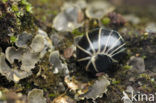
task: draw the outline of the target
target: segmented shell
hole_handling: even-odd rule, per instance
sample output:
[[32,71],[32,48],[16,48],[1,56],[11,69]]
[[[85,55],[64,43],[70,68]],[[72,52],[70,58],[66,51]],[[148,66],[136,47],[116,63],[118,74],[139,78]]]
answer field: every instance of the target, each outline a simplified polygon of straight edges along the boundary
[[77,48],[77,60],[79,64],[83,67],[85,67],[86,71],[90,71],[94,73],[103,72],[109,72],[111,67],[112,67],[113,63],[114,63],[120,60],[124,53],[125,48],[125,44],[123,39],[119,33],[113,30],[109,30],[102,28],[97,28],[88,33],[88,32],[84,35],[78,43]]

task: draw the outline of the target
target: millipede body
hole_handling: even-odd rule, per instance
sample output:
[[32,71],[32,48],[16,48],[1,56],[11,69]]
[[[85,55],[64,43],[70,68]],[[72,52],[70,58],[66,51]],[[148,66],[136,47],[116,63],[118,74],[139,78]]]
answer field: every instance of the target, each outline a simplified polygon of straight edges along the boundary
[[104,72],[107,73],[111,71],[112,69],[113,64],[117,63],[119,61],[123,58],[125,49],[125,44],[123,39],[119,33],[117,31],[105,29],[103,28],[97,28],[88,33],[88,32],[81,38],[77,45],[77,53],[76,51],[77,56],[77,60],[78,64],[82,67],[87,71],[94,73]]

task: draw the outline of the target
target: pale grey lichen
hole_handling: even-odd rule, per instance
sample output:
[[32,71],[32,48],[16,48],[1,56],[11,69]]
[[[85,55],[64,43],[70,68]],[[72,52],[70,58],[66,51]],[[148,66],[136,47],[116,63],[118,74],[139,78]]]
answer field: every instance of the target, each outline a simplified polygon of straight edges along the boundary
[[52,43],[52,41],[48,36],[48,34],[44,31],[40,29],[39,29],[37,33],[37,35],[43,36],[42,37],[44,41],[44,48],[43,48],[41,52],[40,50],[40,58],[43,58],[44,56],[47,52],[48,50],[49,52],[53,51],[54,47]]
[[53,26],[56,30],[61,31],[71,31],[82,26],[83,24],[83,22],[82,21],[84,16],[83,13],[79,7],[75,5],[70,5],[70,6],[63,8],[62,12],[61,12],[54,18],[53,22]]
[[36,63],[39,61],[40,57],[39,58],[39,53],[32,53],[30,49],[28,48],[25,49],[21,48],[15,49],[17,48],[12,47],[8,47],[6,50],[6,53],[5,54],[8,61],[12,64],[13,64],[15,59],[19,61],[21,61],[22,65],[21,66],[21,70],[23,70],[27,72],[28,72],[32,71],[30,70],[34,68]]
[[99,76],[98,80],[97,80],[92,84],[94,85],[92,85],[88,88],[88,92],[80,96],[81,99],[83,99],[83,98],[95,100],[95,99],[100,98],[104,95],[103,94],[107,92],[107,88],[110,84],[110,80],[109,82],[108,77],[104,76],[100,77]]
[[46,100],[45,96],[44,98],[43,95],[43,90],[39,89],[34,89],[28,93],[28,103],[47,103]]
[[113,6],[107,2],[105,1],[101,1],[103,0],[99,1],[94,1],[89,4],[88,5],[86,9],[86,14],[88,18],[99,19],[100,19],[105,15],[110,12],[111,12],[115,9],[114,6]]
[[139,24],[141,20],[139,20],[141,19],[133,14],[129,14],[131,15],[127,15],[123,16],[125,20],[132,23],[133,24]]
[[156,33],[156,24],[154,23],[148,23],[145,29],[146,32],[149,33]]
[[34,68],[36,63],[40,60],[39,54],[37,53],[33,53],[29,50],[28,50],[22,55],[21,62],[22,60],[21,70],[28,71],[26,72],[32,71],[30,70]]
[[0,55],[0,73],[5,76],[9,79],[13,78],[9,76],[11,75],[11,69],[8,65],[5,59],[6,59],[5,56],[4,52],[3,54],[2,52]]
[[59,52],[60,51],[53,51],[50,53],[49,60],[50,64],[52,65],[54,69],[53,68],[53,73],[57,74],[58,73],[63,73],[61,74],[65,75],[69,74],[69,71],[67,67],[67,64],[63,63],[62,62],[60,58],[61,58]]
[[0,55],[0,73],[4,76],[10,81],[13,81],[17,83],[18,81],[19,83],[19,79],[20,80],[27,77],[31,75],[33,73],[31,71],[27,72],[23,71],[18,71],[17,69],[13,69],[8,65],[6,61],[5,55],[6,54],[2,53]]
[[77,80],[75,76],[70,77],[69,75],[65,76],[64,80],[67,85],[67,87],[75,93],[75,97],[77,97],[77,100],[79,96],[84,94],[88,92],[88,88],[90,85],[90,83],[86,82],[84,82]]
[[31,40],[33,36],[30,34],[26,32],[22,32],[24,33],[18,35],[17,37],[17,41],[15,43],[17,47],[21,47],[25,48],[29,45],[28,44]]
[[6,57],[8,61],[12,64],[13,64],[15,59],[21,61],[21,58],[25,50],[26,49],[20,48],[16,49],[15,47],[8,47],[5,52]]
[[61,61],[59,55],[59,51],[54,51],[52,52],[51,53],[49,59],[49,61],[54,67],[61,68]]
[[133,56],[129,58],[131,59],[128,61],[128,65],[132,66],[131,67],[130,71],[139,73],[143,73],[145,70],[145,66],[144,59],[140,57],[137,57]]
[[50,38],[52,41],[53,46],[56,48],[61,47],[59,46],[63,43],[64,37],[58,33],[54,32],[56,33],[52,33],[54,34],[50,36]]
[[27,73],[27,71],[15,70],[17,69],[13,70],[14,74],[13,75],[13,81],[17,83],[18,82],[22,79],[23,79],[30,76],[31,74],[32,76],[32,71],[28,71]]
[[76,103],[76,101],[70,97],[66,95],[62,94],[64,95],[61,95],[56,98],[51,102],[53,103]]
[[80,7],[81,9],[85,9],[87,5],[86,1],[84,0],[76,0],[78,1],[69,2],[65,2],[63,6],[62,5],[61,10],[63,10],[71,6],[72,5],[74,5]]
[[86,1],[84,0],[78,0],[76,1],[78,2],[74,3],[82,9],[85,9],[87,5]]
[[[18,46],[17,50],[15,47],[8,47],[5,52],[5,55],[1,50],[0,61],[0,73],[6,77],[9,81],[19,82],[20,80],[29,76],[32,75],[32,71],[31,70],[35,68],[35,66],[44,56],[47,52],[51,52],[53,50],[53,46],[51,41],[46,33],[40,29],[39,29],[37,33],[34,38],[31,38],[30,34],[25,33],[21,34],[18,37],[18,41],[16,42],[17,48]],[[5,61],[7,60],[8,62]],[[17,60],[16,62],[14,61]],[[63,65],[62,66],[63,68]]]
[[75,94],[75,99],[80,100],[86,99],[90,99],[94,100],[103,96],[103,94],[107,92],[107,89],[110,84],[110,82],[108,78],[108,76],[104,75],[100,77],[96,80],[85,82],[84,82],[77,80],[76,79],[73,75],[73,77],[67,76],[66,76],[64,80],[70,90],[72,90]]
[[30,46],[33,52],[41,52],[44,48],[44,40],[42,36],[40,35],[36,35],[33,39],[31,45]]

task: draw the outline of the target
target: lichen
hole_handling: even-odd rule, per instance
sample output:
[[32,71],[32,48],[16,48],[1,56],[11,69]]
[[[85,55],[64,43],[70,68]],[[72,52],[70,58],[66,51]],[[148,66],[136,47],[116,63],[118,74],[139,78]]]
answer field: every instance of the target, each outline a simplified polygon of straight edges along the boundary
[[84,15],[80,8],[74,5],[69,5],[71,6],[65,7],[64,8],[61,13],[60,13],[54,18],[53,22],[53,26],[56,30],[61,31],[71,31],[82,26],[83,25],[83,21]]
[[31,103],[46,103],[46,98],[43,97],[43,90],[38,89],[34,89],[28,93],[28,102]]

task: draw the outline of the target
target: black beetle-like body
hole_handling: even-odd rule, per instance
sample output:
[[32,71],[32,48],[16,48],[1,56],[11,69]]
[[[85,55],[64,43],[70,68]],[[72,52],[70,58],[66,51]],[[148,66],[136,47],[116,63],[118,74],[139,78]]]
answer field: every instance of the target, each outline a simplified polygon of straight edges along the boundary
[[118,62],[118,60],[119,62],[124,55],[123,56],[125,49],[125,44],[123,39],[119,33],[113,30],[109,30],[102,28],[97,28],[88,33],[81,38],[77,45],[77,50],[76,55],[77,53],[77,59],[78,63],[80,66],[85,68],[87,72],[88,71],[93,73],[97,73],[102,72],[109,73],[111,70],[112,72],[112,66]]

